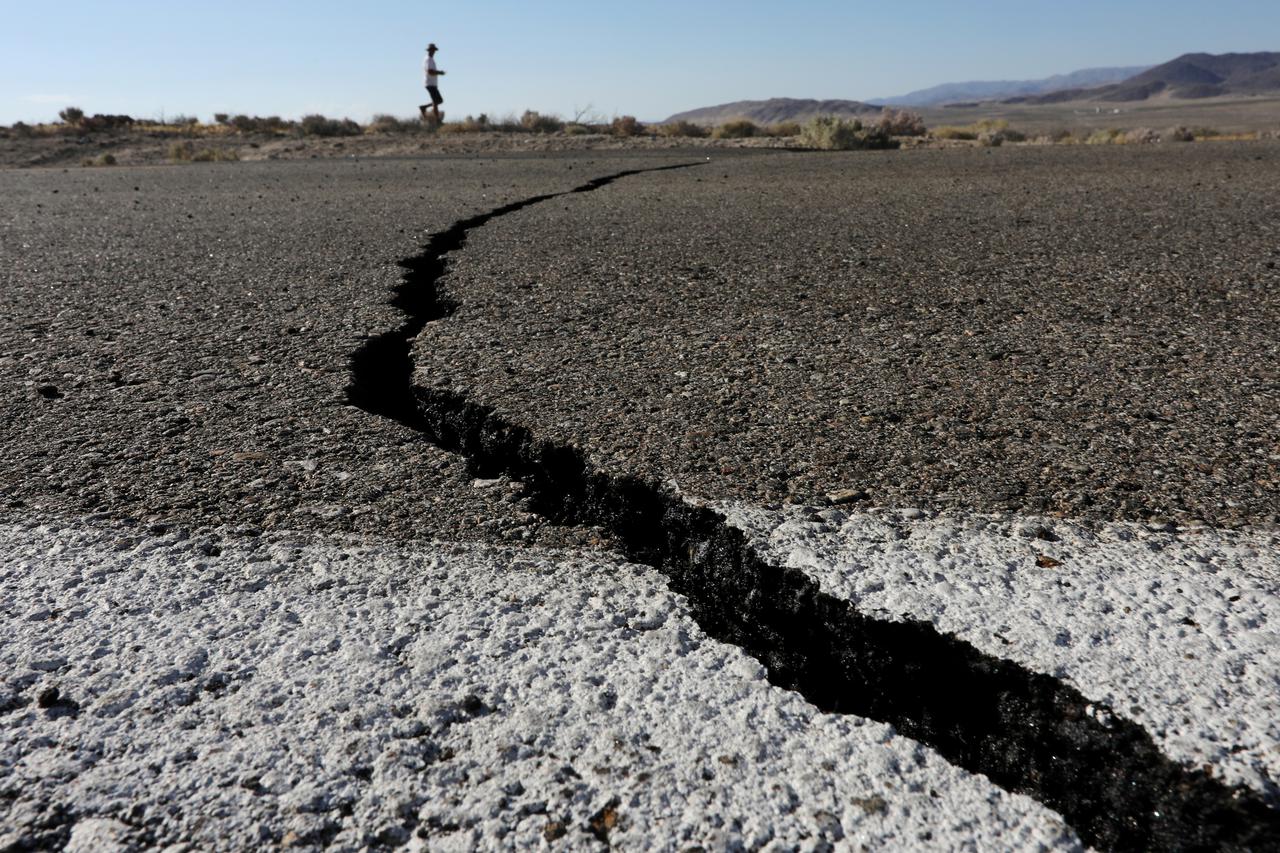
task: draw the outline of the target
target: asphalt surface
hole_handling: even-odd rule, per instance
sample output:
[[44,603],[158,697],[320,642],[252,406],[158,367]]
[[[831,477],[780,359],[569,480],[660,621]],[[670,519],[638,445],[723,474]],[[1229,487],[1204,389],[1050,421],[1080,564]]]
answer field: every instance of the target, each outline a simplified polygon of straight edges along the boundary
[[346,405],[350,356],[367,337],[397,326],[401,315],[386,304],[402,272],[396,264],[454,221],[529,195],[564,190],[597,175],[648,163],[643,157],[589,156],[574,158],[452,159],[176,166],[158,168],[0,172],[0,316],[0,512],[15,519],[98,515],[150,525],[231,526],[246,529],[376,533],[396,540],[437,538],[589,545],[593,533],[548,527],[524,511],[509,483],[474,481],[458,458],[439,451],[409,430]]
[[[675,594],[651,568],[623,565],[600,530],[557,527],[531,513],[520,483],[482,479],[411,429],[348,404],[352,355],[372,337],[418,326],[386,300],[430,238],[463,220],[622,171],[698,162],[695,168],[637,175],[505,213],[467,230],[437,284],[457,307],[423,326],[412,351],[419,387],[448,389],[561,446],[581,447],[601,472],[666,482],[727,512],[775,565],[792,565],[878,620],[912,619],[1068,684],[1153,733],[1163,752],[1275,801],[1274,603],[1278,506],[1278,145],[1263,144],[838,154],[606,154],[0,172],[0,525],[0,624],[8,678],[0,684],[0,762],[22,783],[1,791],[0,845],[111,848],[203,836],[211,846],[469,846],[565,840],[571,847],[703,845],[1078,846],[1057,816],[882,725],[851,714],[822,714],[736,649],[702,635],[697,602]],[[432,539],[503,547],[409,544]]]
[[0,666],[0,850],[130,851],[289,850],[664,849],[1082,849],[1077,837],[1052,810],[961,769],[882,722],[820,712],[800,696],[771,686],[761,665],[739,649],[708,639],[658,572],[604,555],[442,543],[411,547],[308,534],[161,536],[56,524],[0,527]]
[[1240,526],[1280,521],[1280,233],[1280,145],[1263,144],[1027,148],[716,158],[698,169],[632,177],[599,191],[521,210],[477,229],[442,284],[460,308],[419,340],[414,354],[420,386],[452,388],[557,442],[583,446],[603,470],[674,481],[687,495],[765,504],[830,502],[1029,512],[1081,518]]

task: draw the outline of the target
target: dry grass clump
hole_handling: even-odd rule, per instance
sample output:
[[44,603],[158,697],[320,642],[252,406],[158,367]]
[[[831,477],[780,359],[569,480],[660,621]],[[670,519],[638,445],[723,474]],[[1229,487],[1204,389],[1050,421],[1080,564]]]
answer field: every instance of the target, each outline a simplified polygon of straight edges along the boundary
[[757,136],[759,131],[758,125],[749,119],[735,119],[724,123],[716,127],[712,132],[712,137],[716,139],[732,139],[749,138]]
[[402,119],[389,114],[378,114],[373,116],[370,122],[365,128],[365,133],[378,134],[391,134],[416,132],[422,129],[422,124],[416,119]]
[[1124,133],[1122,139],[1122,144],[1154,144],[1161,142],[1161,137],[1158,132],[1150,128],[1143,127],[1129,130]]
[[233,162],[240,160],[239,153],[235,149],[213,148],[207,148],[197,149],[191,141],[174,142],[169,146],[168,153],[170,161],[175,163],[194,162]]
[[1098,145],[1123,144],[1124,131],[1112,128],[1110,129],[1101,129],[1093,131],[1084,141],[1086,145]]
[[702,138],[707,136],[709,132],[707,128],[692,122],[681,120],[658,126],[657,131],[661,136],[670,137]]
[[645,126],[638,121],[634,116],[625,115],[623,116],[615,117],[612,122],[610,128],[611,133],[615,136],[624,137],[632,137],[641,135],[646,132]]
[[928,130],[921,116],[906,110],[895,110],[886,106],[876,124],[877,129],[891,136],[916,137],[926,136]]
[[999,119],[985,119],[969,125],[961,126],[942,126],[928,132],[933,139],[948,140],[979,141],[985,147],[997,147],[1006,142],[1025,142],[1027,137],[1023,132],[1011,128],[1007,120]]
[[107,167],[117,165],[117,160],[115,156],[109,153],[104,153],[95,158],[85,158],[81,164],[84,167]]
[[932,129],[930,134],[934,139],[945,140],[977,141],[978,136],[978,131],[971,126],[942,126]]
[[242,114],[236,114],[223,123],[240,133],[255,133],[282,134],[291,130],[293,125],[278,116],[259,117]]
[[797,122],[779,122],[764,127],[761,132],[763,135],[775,138],[788,138],[800,136],[802,132],[802,125]]
[[555,133],[563,130],[565,123],[559,116],[545,115],[533,110],[526,110],[520,118],[520,127],[527,131],[535,133]]
[[877,127],[865,128],[860,121],[843,119],[835,116],[816,116],[808,121],[801,129],[800,140],[805,147],[820,150],[853,150],[894,149],[900,146],[899,142]]
[[319,114],[312,114],[303,117],[299,123],[299,128],[302,134],[306,136],[328,137],[351,136],[360,134],[364,131],[358,124],[350,119],[331,119]]
[[461,121],[442,124],[439,130],[443,133],[477,133],[491,130],[490,120],[487,114],[482,113],[477,116],[468,115]]

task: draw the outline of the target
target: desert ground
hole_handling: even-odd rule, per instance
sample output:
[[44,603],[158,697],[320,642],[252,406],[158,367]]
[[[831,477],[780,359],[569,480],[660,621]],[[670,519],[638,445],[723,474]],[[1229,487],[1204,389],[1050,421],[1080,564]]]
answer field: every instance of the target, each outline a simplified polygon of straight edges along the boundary
[[[183,164],[196,159],[253,161],[358,159],[433,156],[495,156],[556,153],[663,152],[707,148],[706,154],[743,149],[805,149],[805,141],[795,134],[800,125],[763,127],[755,137],[718,136],[707,126],[694,137],[661,122],[640,123],[633,135],[619,136],[602,117],[592,126],[572,126],[553,116],[546,117],[558,130],[524,128],[516,117],[493,118],[508,130],[475,130],[473,116],[450,114],[442,130],[415,119],[391,119],[385,126],[375,121],[361,128],[353,124],[339,136],[305,131],[296,124],[270,132],[249,125],[239,131],[231,124],[165,124],[154,119],[109,129],[54,123],[25,129],[0,127],[0,168],[81,168],[90,166]],[[1095,134],[1114,134],[1118,142],[1169,140],[1176,130],[1210,141],[1250,138],[1280,139],[1280,98],[1261,96],[1181,100],[1156,98],[1143,102],[1117,104],[1081,101],[1046,104],[1007,104],[990,102],[933,107],[916,111],[931,135],[899,138],[904,147],[978,147],[981,130],[1003,125],[1028,144],[1077,144],[1097,140]],[[971,130],[967,139],[952,139],[956,130]],[[872,110],[862,121],[873,124],[878,114]]]
[[1273,849],[1280,844],[1280,273],[1280,141],[840,152],[712,148],[436,152],[255,162],[0,170],[2,267],[0,478],[0,849],[805,849]]
[[1065,101],[1055,104],[986,103],[935,107],[922,110],[922,115],[930,126],[965,125],[975,121],[1002,119],[1027,132],[1034,134],[1066,130],[1078,133],[1115,128],[1130,129],[1144,127],[1159,129],[1176,126],[1211,128],[1230,135],[1257,131],[1280,130],[1280,99],[1270,94],[1248,97],[1230,96],[1189,100],[1160,97],[1138,102]]

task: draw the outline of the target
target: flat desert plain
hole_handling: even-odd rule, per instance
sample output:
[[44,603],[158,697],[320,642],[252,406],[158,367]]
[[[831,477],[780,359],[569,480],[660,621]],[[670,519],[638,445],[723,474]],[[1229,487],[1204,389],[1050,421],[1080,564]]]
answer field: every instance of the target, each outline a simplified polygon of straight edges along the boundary
[[1280,841],[1280,344],[1280,143],[838,152],[696,150],[577,152],[0,172],[0,375],[0,849],[663,849],[1273,849]]

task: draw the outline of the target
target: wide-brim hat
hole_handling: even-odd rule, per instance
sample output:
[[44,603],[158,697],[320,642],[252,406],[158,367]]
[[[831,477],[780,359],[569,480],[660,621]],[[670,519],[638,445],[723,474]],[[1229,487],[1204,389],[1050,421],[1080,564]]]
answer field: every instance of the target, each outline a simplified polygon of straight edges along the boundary
[[438,50],[438,46],[433,43],[429,43],[427,47],[427,50]]

